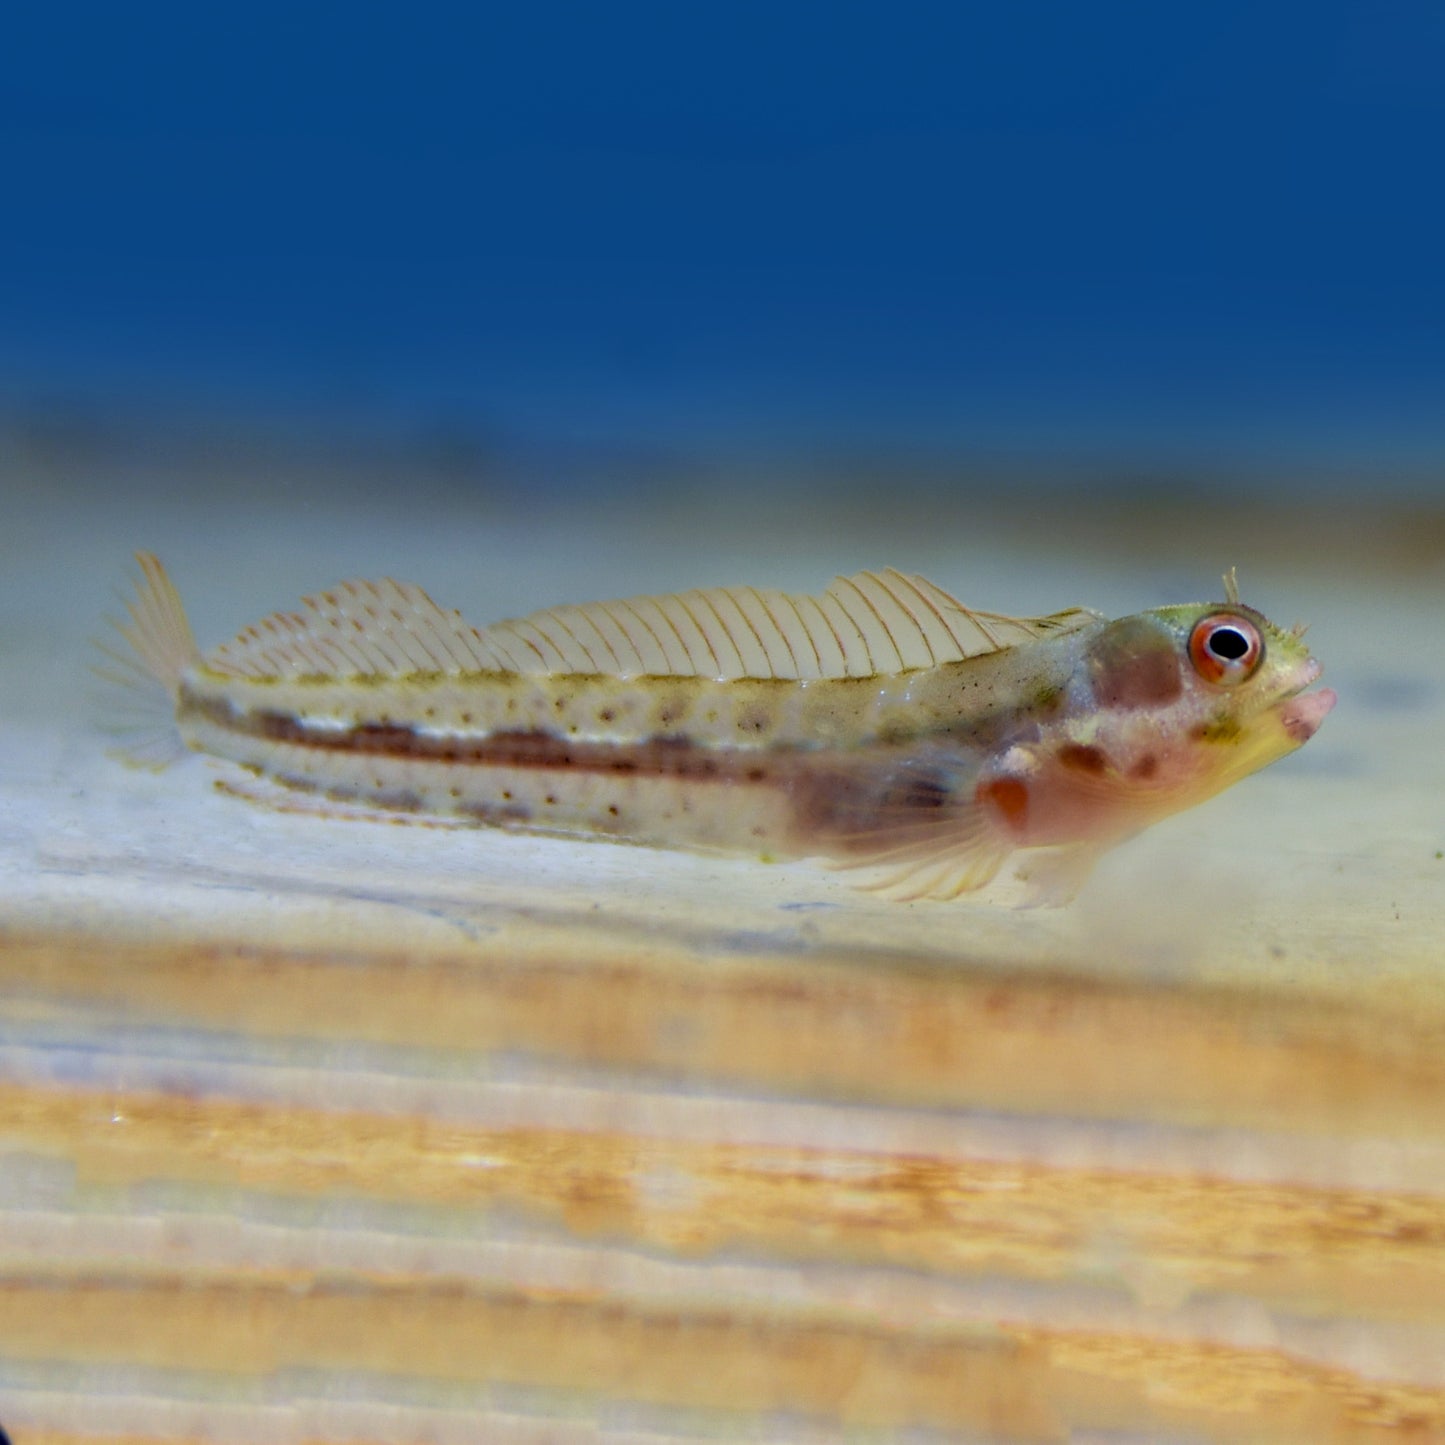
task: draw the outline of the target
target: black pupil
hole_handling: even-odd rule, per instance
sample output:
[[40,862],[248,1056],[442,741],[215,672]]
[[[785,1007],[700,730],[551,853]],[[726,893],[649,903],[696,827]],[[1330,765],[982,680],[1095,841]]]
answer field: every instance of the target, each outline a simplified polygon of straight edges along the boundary
[[1248,653],[1250,646],[1249,642],[1242,632],[1232,627],[1218,627],[1210,634],[1208,645],[1209,651],[1220,660],[1236,661],[1242,658]]

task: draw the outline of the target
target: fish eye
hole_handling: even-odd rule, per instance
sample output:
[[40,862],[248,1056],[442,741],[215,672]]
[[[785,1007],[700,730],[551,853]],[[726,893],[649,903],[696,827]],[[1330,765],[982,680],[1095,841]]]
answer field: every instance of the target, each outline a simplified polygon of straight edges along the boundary
[[1208,682],[1228,686],[1243,682],[1254,673],[1263,657],[1263,641],[1257,628],[1248,618],[1235,614],[1222,613],[1206,616],[1196,623],[1190,636],[1189,654],[1196,671]]

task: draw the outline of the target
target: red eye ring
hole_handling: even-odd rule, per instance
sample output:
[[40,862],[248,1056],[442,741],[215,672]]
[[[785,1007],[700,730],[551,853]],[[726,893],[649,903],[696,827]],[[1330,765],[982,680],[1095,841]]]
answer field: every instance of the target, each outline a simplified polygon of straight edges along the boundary
[[1255,624],[1239,613],[1210,613],[1195,624],[1189,639],[1189,654],[1196,672],[1208,682],[1224,686],[1236,685],[1248,679],[1258,667],[1264,652],[1263,640]]

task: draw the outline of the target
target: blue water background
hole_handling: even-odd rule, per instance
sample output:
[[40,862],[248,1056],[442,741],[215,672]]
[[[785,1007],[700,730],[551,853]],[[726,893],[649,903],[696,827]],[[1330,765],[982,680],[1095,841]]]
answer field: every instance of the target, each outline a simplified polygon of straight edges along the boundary
[[773,4],[27,5],[6,16],[0,59],[0,410],[97,409],[107,415],[257,417],[369,434],[446,437],[452,445],[536,459],[556,486],[591,475],[578,459],[608,451],[679,468],[699,455],[744,467],[825,456],[973,457],[1239,467],[1439,489],[1445,474],[1445,12],[1439,5]]

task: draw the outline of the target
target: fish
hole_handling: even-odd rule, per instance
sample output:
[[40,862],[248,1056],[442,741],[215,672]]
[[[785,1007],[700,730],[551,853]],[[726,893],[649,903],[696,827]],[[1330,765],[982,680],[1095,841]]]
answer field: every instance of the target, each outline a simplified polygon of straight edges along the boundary
[[[314,808],[787,860],[807,858],[862,872],[860,885],[899,901],[950,900],[981,890],[1012,862],[1030,903],[1063,904],[1076,894],[1102,854],[1167,816],[1197,804],[1304,745],[1336,703],[1298,629],[1281,629],[1241,601],[1231,572],[1221,602],[1166,606],[1114,619],[1080,607],[1027,619],[973,609],[925,578],[891,569],[837,578],[816,597],[745,586],[555,607],[480,629],[409,582],[348,580],[202,654],[171,579],[153,554],[137,553],[140,575],[118,630],[128,649],[105,648],[114,678],[153,687],[171,746],[219,759]],[[154,746],[132,750],[131,761],[168,761]]]

